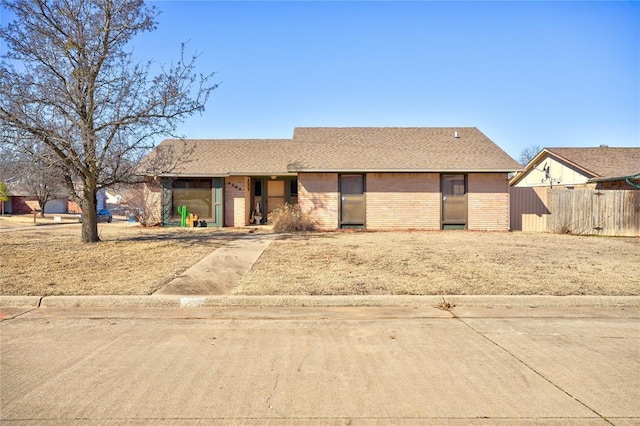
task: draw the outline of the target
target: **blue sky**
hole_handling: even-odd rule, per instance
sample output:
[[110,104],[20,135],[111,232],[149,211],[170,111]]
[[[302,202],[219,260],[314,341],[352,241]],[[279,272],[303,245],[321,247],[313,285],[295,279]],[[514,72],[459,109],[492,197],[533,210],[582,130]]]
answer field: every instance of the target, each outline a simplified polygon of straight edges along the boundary
[[188,40],[188,51],[201,52],[197,68],[204,73],[215,71],[220,87],[214,91],[203,115],[191,118],[180,126],[179,132],[190,138],[290,138],[295,126],[476,126],[516,159],[526,146],[640,146],[640,2],[623,1],[593,2],[430,2],[333,2],[153,1],[160,11],[158,30],[137,37],[133,43],[137,57],[167,63],[179,57],[180,43]]

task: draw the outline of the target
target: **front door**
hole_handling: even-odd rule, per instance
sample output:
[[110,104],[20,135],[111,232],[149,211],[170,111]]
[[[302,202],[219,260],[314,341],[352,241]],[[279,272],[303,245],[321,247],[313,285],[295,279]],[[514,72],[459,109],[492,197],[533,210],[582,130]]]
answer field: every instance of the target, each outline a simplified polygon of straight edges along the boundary
[[275,210],[285,204],[285,180],[267,180],[267,216]]
[[341,198],[340,215],[340,228],[361,227],[365,227],[365,186],[364,175],[356,174],[358,175],[340,175],[340,194]]
[[466,229],[467,221],[467,206],[466,183],[466,176],[463,174],[441,174],[442,200],[442,229]]

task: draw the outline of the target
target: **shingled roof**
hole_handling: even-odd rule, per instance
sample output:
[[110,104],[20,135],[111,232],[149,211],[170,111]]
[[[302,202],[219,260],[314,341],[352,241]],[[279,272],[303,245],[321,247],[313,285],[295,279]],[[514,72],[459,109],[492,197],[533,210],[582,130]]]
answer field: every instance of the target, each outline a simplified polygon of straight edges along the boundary
[[510,172],[520,170],[521,166],[486,136],[476,128],[323,128],[295,128],[293,139],[172,139],[164,140],[151,156],[161,157],[163,152],[186,152],[186,159],[161,175],[200,176],[259,175],[281,175],[302,172]]
[[545,150],[551,154],[582,169],[591,175],[590,178],[613,178],[626,177],[640,174],[640,148],[624,148],[606,147],[585,148],[546,148]]
[[293,141],[289,139],[189,139],[185,140],[175,139],[167,139],[161,143],[155,151],[156,155],[164,151],[168,151],[175,155],[176,152],[184,153],[184,159],[180,161],[167,172],[161,173],[159,175],[176,175],[192,177],[205,176],[219,176],[242,175],[254,176],[261,175],[281,175],[288,174],[287,165],[293,161],[291,156]]
[[526,166],[523,173],[519,173],[510,181],[510,185],[516,184],[533,168],[548,156],[552,157],[578,170],[591,181],[617,180],[640,175],[640,148],[600,146],[602,147],[556,148],[545,148],[539,153]]
[[293,140],[303,146],[296,154],[297,161],[288,167],[291,171],[392,172],[508,172],[520,170],[521,166],[486,136],[475,127],[456,128],[335,128],[321,127],[323,128],[295,128]]

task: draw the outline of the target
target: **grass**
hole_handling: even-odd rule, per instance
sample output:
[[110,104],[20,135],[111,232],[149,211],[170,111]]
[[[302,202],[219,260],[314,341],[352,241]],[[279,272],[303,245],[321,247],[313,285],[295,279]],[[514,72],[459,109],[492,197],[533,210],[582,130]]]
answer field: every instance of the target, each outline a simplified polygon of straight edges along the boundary
[[640,295],[640,277],[638,273],[640,238],[611,238],[545,234],[511,233],[489,233],[458,231],[436,232],[344,232],[298,235],[276,241],[267,249],[249,273],[241,281],[233,293],[248,295],[272,294],[321,295],[380,295],[384,294],[437,295],[441,294],[490,295]]
[[71,227],[57,226],[34,227],[27,230],[0,233],[0,295],[92,295],[110,294],[117,295],[150,294],[168,282],[230,239],[234,238],[237,232],[216,229],[146,228],[115,223],[111,224],[99,224],[99,234],[103,242],[96,244],[80,244],[80,225]]
[[[435,295],[443,294],[568,295],[640,295],[639,238],[614,238],[543,234],[447,231],[443,232],[350,232],[306,233],[283,235],[269,246],[232,293],[242,295],[373,295],[396,294]],[[34,226],[26,230],[0,233],[0,295],[143,295],[152,293],[220,246],[241,234],[249,234],[249,229],[218,229],[144,228],[123,223],[99,224],[101,244],[83,244],[79,242],[80,226]]]

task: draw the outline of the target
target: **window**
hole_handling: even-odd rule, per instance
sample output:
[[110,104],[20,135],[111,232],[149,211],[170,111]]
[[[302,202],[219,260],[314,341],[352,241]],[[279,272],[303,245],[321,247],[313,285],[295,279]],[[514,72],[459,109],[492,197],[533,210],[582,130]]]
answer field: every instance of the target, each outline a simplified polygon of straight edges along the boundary
[[356,227],[364,227],[366,214],[365,195],[365,180],[364,175],[340,175],[339,181],[341,197],[340,208],[340,224],[341,228]]
[[199,218],[213,218],[212,207],[212,179],[177,179],[173,182],[172,189],[171,217],[180,217],[178,210],[178,206],[186,206],[188,212],[192,213],[199,216]]
[[442,223],[443,229],[465,229],[467,221],[467,208],[466,185],[466,175],[462,174],[441,174],[442,200]]
[[442,190],[443,194],[448,195],[457,196],[465,194],[465,175],[442,175]]
[[364,177],[361,175],[341,175],[341,193],[344,195],[362,195],[364,192]]
[[289,198],[289,203],[293,204],[297,204],[298,200],[298,182],[297,178],[292,178],[289,182],[289,188],[290,186],[289,193],[290,197]]

